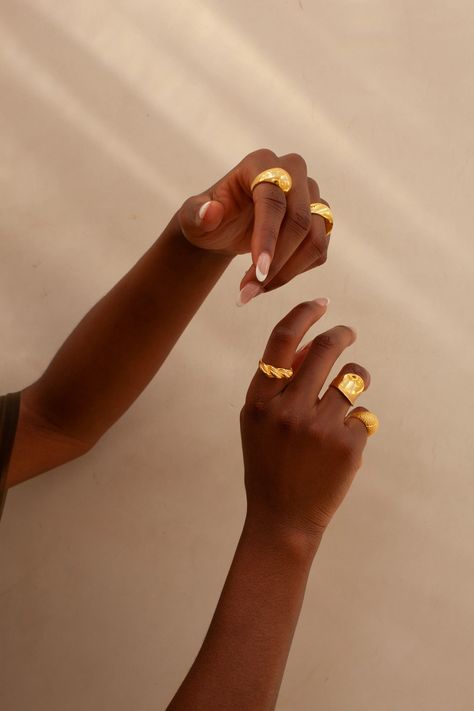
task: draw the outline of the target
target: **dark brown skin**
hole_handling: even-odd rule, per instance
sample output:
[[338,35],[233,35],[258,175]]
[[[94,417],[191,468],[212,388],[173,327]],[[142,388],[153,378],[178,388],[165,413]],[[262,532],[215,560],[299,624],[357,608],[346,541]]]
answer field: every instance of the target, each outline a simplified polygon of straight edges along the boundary
[[[276,288],[326,260],[328,244],[323,218],[310,215],[309,204],[321,200],[317,183],[307,176],[306,162],[296,154],[279,156],[265,149],[252,153],[208,190],[186,201],[159,238],[131,270],[89,311],[57,352],[42,377],[22,391],[19,423],[8,476],[9,487],[86,453],[137,398],[161,366],[184,329],[234,256],[250,251],[253,264],[240,284],[245,296]],[[332,388],[320,398],[321,387],[334,362],[356,336],[344,325],[319,336],[310,346],[296,354],[301,338],[326,310],[326,302],[317,301],[299,305],[273,330],[263,360],[282,367],[294,367],[295,375],[290,382],[269,379],[258,369],[251,384],[241,418],[248,509],[242,535],[214,617],[200,653],[168,709],[178,710],[264,711],[274,708],[311,564],[327,525],[345,494],[360,463],[367,437],[363,424],[357,420],[343,421],[349,405],[338,391]],[[293,177],[293,188],[286,196],[276,185],[259,184],[251,194],[249,185],[258,173],[272,167],[284,167]],[[263,266],[262,253],[272,261],[268,275],[262,282],[256,282],[256,265]],[[345,368],[360,374],[368,386],[369,376],[363,368],[353,364]],[[199,210],[207,202],[209,207],[201,220]]]
[[[367,437],[364,425],[357,419],[344,420],[351,406],[338,389],[331,387],[321,394],[321,389],[335,361],[356,338],[353,329],[338,326],[320,335],[300,354],[296,354],[296,347],[307,330],[327,309],[322,302],[301,303],[275,327],[262,360],[287,368],[293,365],[295,374],[290,381],[268,379],[259,369],[253,378],[241,416],[247,502],[247,516],[233,562],[210,627],[198,657],[167,711],[202,711],[212,709],[223,711],[269,711],[274,708],[312,562],[328,524],[344,497],[360,465]],[[357,372],[369,386],[370,376],[363,367],[350,362],[340,372]]]
[[[267,291],[325,260],[328,243],[323,218],[309,215],[309,201],[319,197],[318,185],[307,177],[305,160],[295,154],[279,157],[267,149],[261,149],[247,156],[225,176],[206,191],[187,200],[173,218],[163,233],[132,269],[91,309],[66,340],[42,376],[22,391],[19,423],[8,476],[8,486],[12,486],[77,457],[88,451],[137,398],[159,369],[181,334],[234,256],[250,251],[255,262],[262,251],[275,252],[275,260],[286,260],[272,280],[271,273],[263,286]],[[293,177],[293,187],[286,197],[276,185],[260,184],[250,193],[250,183],[259,172],[276,165],[287,169]],[[304,231],[298,223],[303,205],[307,219]],[[210,200],[210,205],[203,219],[199,219],[199,209]]]

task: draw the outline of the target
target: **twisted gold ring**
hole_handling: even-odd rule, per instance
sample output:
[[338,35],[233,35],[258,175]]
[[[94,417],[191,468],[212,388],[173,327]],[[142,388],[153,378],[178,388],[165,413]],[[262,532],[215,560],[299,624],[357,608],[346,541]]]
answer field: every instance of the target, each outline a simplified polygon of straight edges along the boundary
[[352,373],[346,373],[339,376],[331,383],[331,386],[337,388],[352,405],[354,405],[356,400],[365,389],[365,385],[363,380],[359,375]]
[[369,411],[357,411],[349,414],[345,419],[346,421],[351,418],[354,418],[359,420],[363,423],[366,428],[368,437],[376,433],[379,427],[379,421],[376,415]]
[[253,181],[250,187],[251,192],[259,183],[268,182],[277,185],[284,193],[289,192],[292,186],[292,179],[289,173],[284,169],[276,167],[274,168],[268,169],[258,174]]
[[326,233],[327,237],[331,232],[333,227],[334,222],[333,215],[331,210],[326,204],[320,203],[310,203],[310,210],[311,214],[322,216],[324,220],[326,225]]
[[268,378],[287,379],[293,377],[293,369],[288,369],[276,367],[265,363],[260,359],[259,364],[260,369]]

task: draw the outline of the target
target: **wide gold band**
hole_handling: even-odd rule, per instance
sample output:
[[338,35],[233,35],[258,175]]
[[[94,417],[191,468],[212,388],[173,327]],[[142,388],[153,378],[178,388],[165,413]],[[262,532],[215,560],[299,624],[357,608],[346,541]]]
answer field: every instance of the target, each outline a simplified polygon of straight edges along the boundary
[[379,421],[376,415],[369,411],[357,411],[352,413],[351,413],[346,417],[346,421],[351,418],[359,419],[363,423],[366,428],[368,436],[370,436],[376,433],[379,427]]
[[334,222],[333,215],[331,209],[326,205],[322,203],[311,203],[310,208],[311,214],[322,216],[324,220],[326,225],[326,235],[330,234],[332,230]]
[[346,373],[337,377],[331,384],[331,386],[337,388],[352,405],[354,405],[356,400],[365,389],[364,381],[359,375],[352,373]]
[[269,378],[288,379],[293,376],[293,370],[291,369],[280,368],[267,364],[260,360],[259,365],[260,370]]
[[274,168],[268,169],[258,174],[253,181],[250,187],[251,192],[259,183],[268,182],[277,185],[284,193],[289,192],[292,186],[292,180],[290,174],[284,169],[276,167]]

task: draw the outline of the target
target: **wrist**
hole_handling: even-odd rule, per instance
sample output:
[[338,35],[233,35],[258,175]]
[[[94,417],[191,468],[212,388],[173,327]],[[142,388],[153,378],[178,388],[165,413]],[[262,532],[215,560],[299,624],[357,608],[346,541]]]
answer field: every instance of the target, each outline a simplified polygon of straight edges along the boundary
[[323,530],[309,529],[284,520],[280,517],[253,511],[248,508],[243,530],[243,536],[255,544],[277,554],[286,556],[305,565],[311,565],[313,559],[316,554],[322,539]]

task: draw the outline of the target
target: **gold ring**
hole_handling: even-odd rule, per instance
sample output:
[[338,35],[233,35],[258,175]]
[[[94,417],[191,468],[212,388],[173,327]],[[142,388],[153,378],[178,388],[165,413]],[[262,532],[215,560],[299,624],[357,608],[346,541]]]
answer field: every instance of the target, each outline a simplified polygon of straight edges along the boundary
[[336,387],[353,406],[356,400],[365,389],[365,385],[363,380],[359,375],[352,373],[346,373],[339,376],[331,383],[331,386]]
[[316,215],[320,215],[324,219],[326,226],[326,233],[327,237],[331,232],[333,227],[334,222],[333,215],[331,210],[326,204],[320,203],[310,203],[310,213]]
[[276,367],[265,363],[260,359],[259,364],[260,369],[268,378],[287,379],[293,377],[293,369],[288,369]]
[[346,421],[351,418],[359,419],[363,423],[366,428],[368,437],[376,433],[379,427],[379,421],[376,415],[369,411],[357,411],[349,414],[345,419]]
[[292,180],[290,174],[284,169],[276,167],[274,168],[268,169],[258,174],[253,181],[250,188],[251,192],[259,183],[268,182],[277,185],[284,193],[289,192],[292,186]]

